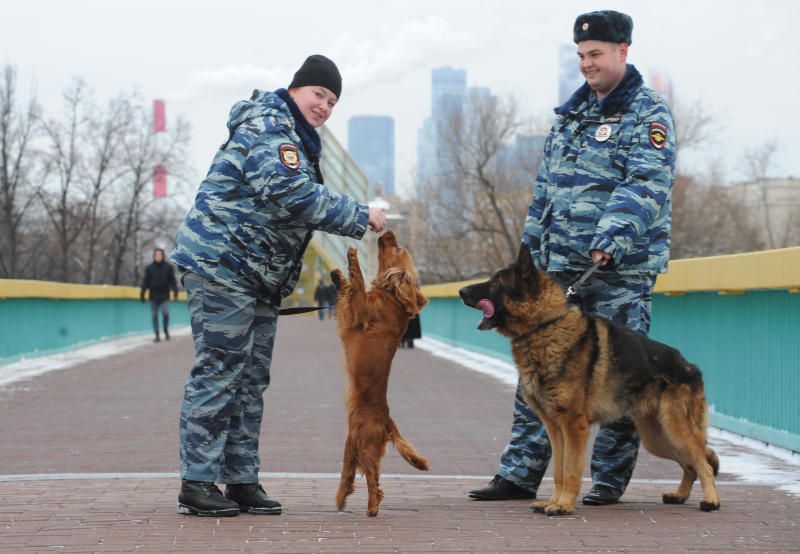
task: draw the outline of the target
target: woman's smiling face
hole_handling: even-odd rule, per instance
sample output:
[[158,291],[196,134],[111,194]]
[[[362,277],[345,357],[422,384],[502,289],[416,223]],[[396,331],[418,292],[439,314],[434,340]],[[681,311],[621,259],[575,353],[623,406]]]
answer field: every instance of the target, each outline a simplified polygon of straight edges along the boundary
[[289,94],[297,105],[301,113],[306,120],[313,128],[317,128],[324,124],[330,116],[337,101],[335,94],[328,89],[322,86],[315,85],[313,86],[306,86],[289,89]]

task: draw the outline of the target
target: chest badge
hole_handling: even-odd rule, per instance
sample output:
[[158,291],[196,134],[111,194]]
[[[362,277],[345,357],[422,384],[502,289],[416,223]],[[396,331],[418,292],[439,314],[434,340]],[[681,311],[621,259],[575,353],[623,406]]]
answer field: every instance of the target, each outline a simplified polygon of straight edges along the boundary
[[598,127],[595,133],[595,139],[599,142],[603,142],[607,140],[611,136],[612,132],[612,127],[607,124],[603,124]]
[[298,152],[297,147],[289,143],[280,144],[279,151],[279,156],[282,163],[288,168],[294,170],[298,169],[300,166],[300,158]]

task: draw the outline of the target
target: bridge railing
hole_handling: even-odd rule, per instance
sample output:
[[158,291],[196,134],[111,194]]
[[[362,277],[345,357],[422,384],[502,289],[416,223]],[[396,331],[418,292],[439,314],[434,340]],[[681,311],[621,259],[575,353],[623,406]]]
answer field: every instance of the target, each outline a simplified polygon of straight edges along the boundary
[[[703,372],[712,425],[794,451],[800,451],[800,303],[800,247],[763,252],[672,261],[667,274],[658,277],[654,293],[651,337],[680,349],[688,360],[699,365]],[[511,362],[510,348],[507,340],[496,332],[477,332],[478,313],[462,305],[457,296],[458,289],[477,280],[422,287],[431,301],[421,315],[423,335],[468,349],[492,355]]]
[[[12,362],[22,357],[30,357],[58,352],[120,336],[152,331],[149,305],[139,303],[140,290],[136,287],[71,284],[41,281],[0,279],[0,365]],[[188,311],[185,306],[185,294],[181,292],[178,300],[169,312],[172,326],[189,325]]]

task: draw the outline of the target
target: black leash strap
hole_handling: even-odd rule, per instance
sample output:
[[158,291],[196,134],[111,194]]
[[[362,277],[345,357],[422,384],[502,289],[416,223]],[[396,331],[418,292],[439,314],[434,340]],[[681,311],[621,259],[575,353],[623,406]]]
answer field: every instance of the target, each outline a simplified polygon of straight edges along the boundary
[[594,263],[594,265],[587,270],[570,286],[568,288],[565,294],[568,298],[576,294],[581,285],[588,279],[590,275],[602,265],[605,260],[602,259]]
[[315,306],[313,307],[297,307],[285,308],[279,309],[278,314],[281,315],[292,315],[306,313],[326,309],[330,306]]

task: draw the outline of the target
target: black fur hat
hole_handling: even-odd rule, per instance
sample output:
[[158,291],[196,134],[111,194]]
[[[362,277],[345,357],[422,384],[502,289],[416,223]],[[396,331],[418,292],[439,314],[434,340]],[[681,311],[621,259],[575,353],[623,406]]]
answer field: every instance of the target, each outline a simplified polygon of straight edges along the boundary
[[573,30],[575,43],[587,40],[596,40],[608,42],[631,44],[633,23],[631,17],[626,14],[610,10],[602,10],[579,15],[576,19]]

